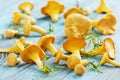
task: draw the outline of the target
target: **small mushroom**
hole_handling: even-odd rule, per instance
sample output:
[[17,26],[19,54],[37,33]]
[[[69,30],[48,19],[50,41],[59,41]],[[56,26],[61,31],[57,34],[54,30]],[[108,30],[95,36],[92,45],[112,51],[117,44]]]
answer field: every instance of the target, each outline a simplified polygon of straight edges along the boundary
[[24,46],[27,46],[34,43],[27,41],[26,41],[25,37],[22,37],[19,39]]
[[55,36],[53,35],[47,34],[49,35],[46,35],[42,37],[39,39],[37,44],[44,50],[49,50],[52,54],[54,57],[56,54],[57,50],[54,46],[53,44],[55,40]]
[[105,52],[102,57],[99,64],[101,65],[107,63],[114,65],[112,66],[120,67],[120,63],[114,62],[113,60],[109,59],[108,53],[106,52]]
[[66,12],[64,13],[64,17],[66,20],[67,16],[68,16],[75,13],[84,15],[84,12],[78,8],[71,8]]
[[17,64],[21,62],[19,61],[16,54],[14,53],[10,53],[6,58],[6,62],[8,66],[12,66],[11,67],[16,65]]
[[100,4],[95,11],[98,13],[107,13],[111,12],[111,10],[105,2],[105,0],[100,0]]
[[16,35],[18,35],[18,30],[7,29],[5,32],[6,39],[7,38],[12,38]]
[[66,52],[71,52],[72,53],[67,60],[67,64],[68,68],[73,69],[74,69],[74,68],[76,64],[80,64],[81,62],[80,49],[85,47],[86,46],[86,42],[81,38],[71,38],[73,39],[69,39],[63,43],[63,46],[64,50],[68,51]]
[[[62,49],[61,47],[56,54],[55,63],[57,63],[58,64],[60,60],[66,60],[70,57],[67,55],[63,54]],[[85,66],[89,65],[88,64],[88,61],[84,59],[82,61],[81,59],[81,64]]]
[[106,16],[97,21],[93,21],[92,25],[95,26],[96,29],[103,34],[107,35],[108,34],[113,34],[115,32],[116,28],[116,24],[117,20],[116,22],[116,16],[112,13],[108,13]]
[[29,15],[31,14],[31,10],[35,7],[34,6],[32,2],[24,2],[19,5],[19,9]]
[[27,14],[23,14],[21,13],[16,11],[16,12],[13,13],[13,23],[18,24],[18,25],[22,24],[22,20],[25,19],[29,19],[33,25],[34,24],[36,23],[36,20],[30,16],[26,15]]
[[53,22],[57,22],[58,20],[58,15],[63,12],[64,8],[64,5],[54,0],[49,0],[51,1],[48,1],[47,5],[41,9],[41,12],[46,15],[50,16]]
[[44,72],[49,72],[49,69],[43,65],[42,61],[45,57],[46,56],[45,53],[41,48],[42,47],[37,46],[39,45],[32,44],[30,45],[23,50],[20,54],[21,57],[23,61],[30,64],[34,63],[38,64],[37,65],[40,69],[41,70]]
[[81,75],[85,74],[86,70],[86,68],[81,64],[77,64],[74,69],[74,72],[79,75]]
[[43,35],[46,35],[47,33],[45,30],[38,26],[32,25],[30,20],[28,19],[27,18],[23,26],[24,35],[26,36],[30,36],[30,31],[38,32],[39,33]]
[[64,54],[63,55],[62,48],[60,48],[56,54],[55,63],[57,63],[58,64],[61,59],[63,60],[67,60],[69,56]]
[[72,14],[68,16],[65,21],[65,27],[66,25],[65,32],[66,36],[70,39],[73,38],[77,38],[86,36],[91,30],[92,26],[92,24],[91,20],[90,20],[84,16],[80,14]]
[[24,46],[21,42],[20,40],[16,39],[14,41],[16,45],[16,46],[11,47],[6,49],[1,49],[0,52],[19,52],[20,53],[23,49],[24,51]]
[[110,59],[115,59],[116,57],[116,52],[114,43],[112,39],[111,38],[108,38],[104,39],[104,41],[102,45],[101,47],[100,45],[100,47],[96,49],[91,52],[92,54],[90,55],[101,55],[105,53],[106,52],[107,52]]

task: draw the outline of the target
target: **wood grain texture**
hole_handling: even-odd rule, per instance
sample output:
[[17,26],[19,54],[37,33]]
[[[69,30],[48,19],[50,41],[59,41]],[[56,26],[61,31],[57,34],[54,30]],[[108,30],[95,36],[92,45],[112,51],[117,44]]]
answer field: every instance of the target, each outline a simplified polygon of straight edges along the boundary
[[[37,66],[34,64],[27,64],[21,61],[22,62],[18,65],[14,67],[10,67],[6,66],[5,59],[7,53],[5,54],[0,54],[0,80],[120,80],[120,68],[116,68],[111,66],[104,65],[100,67],[103,71],[103,73],[98,73],[94,71],[87,71],[85,75],[81,76],[77,75],[66,67],[63,70],[59,71],[55,71],[55,74],[50,73],[49,76],[47,76],[39,70]],[[40,8],[45,5],[48,0],[9,0],[11,1],[4,0],[0,0],[0,31],[1,29],[0,33],[3,33],[8,27],[8,26],[12,20],[12,15],[14,11],[18,10],[18,5],[22,2],[27,1],[31,1],[34,3],[35,7],[32,11],[32,15],[37,21],[36,25],[38,25],[45,29],[46,30],[48,30],[49,22],[51,22],[51,19],[48,17],[46,17],[40,13]],[[114,40],[116,49],[116,54],[117,56],[115,61],[120,62],[120,22],[120,0],[106,0],[107,4],[111,7],[112,11],[117,17],[117,29],[114,35],[100,36],[103,38],[107,37],[111,37]],[[53,33],[56,37],[55,45],[58,50],[61,46],[62,48],[62,44],[66,39],[64,32],[64,21],[63,14],[60,14],[59,19],[60,20],[56,23],[52,23],[52,25],[54,28],[55,29]],[[89,7],[92,12],[90,15],[90,16],[95,17],[94,19],[96,20],[105,15],[101,14],[98,14],[94,12],[95,8],[98,6],[99,2],[99,0],[78,0],[81,7],[85,8]],[[9,47],[14,46],[14,40],[16,37],[12,39],[0,39],[0,49],[6,48]],[[65,5],[65,10],[64,12],[68,9],[75,6],[75,1],[77,0],[57,0]],[[29,41],[36,43],[41,36],[42,35],[40,35],[36,33],[31,33],[31,36],[26,38]],[[48,66],[49,65],[54,65],[58,66],[54,63],[54,56],[47,61]],[[64,60],[59,63],[62,64],[60,65],[65,64]],[[50,52],[45,52],[49,55],[51,55]]]

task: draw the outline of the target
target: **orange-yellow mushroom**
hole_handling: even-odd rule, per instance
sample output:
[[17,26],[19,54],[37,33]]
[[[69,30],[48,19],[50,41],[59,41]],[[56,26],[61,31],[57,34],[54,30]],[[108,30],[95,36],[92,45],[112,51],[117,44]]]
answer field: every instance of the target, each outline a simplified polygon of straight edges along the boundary
[[115,59],[116,57],[116,51],[114,43],[112,39],[110,38],[105,38],[103,43],[102,46],[101,46],[98,48],[90,52],[93,53],[90,55],[101,55],[105,53],[106,52],[107,52],[110,59]]
[[90,20],[84,16],[80,14],[72,14],[68,16],[65,21],[65,27],[66,25],[65,29],[65,33],[66,35],[69,39],[74,38],[78,38],[82,37],[82,38],[86,36],[91,30],[92,26],[92,24],[91,20]]
[[16,39],[14,41],[16,45],[17,46],[9,47],[11,48],[1,49],[0,52],[19,52],[20,53],[23,49],[24,51],[24,46],[21,42],[20,40]]
[[5,32],[6,39],[7,38],[12,38],[17,35],[18,35],[18,30],[7,29]]
[[28,15],[31,15],[31,11],[34,7],[34,6],[32,2],[24,2],[19,5],[19,9],[24,12]]
[[45,30],[38,26],[34,25],[32,25],[30,19],[26,19],[25,23],[23,25],[23,29],[25,37],[26,36],[30,36],[30,32],[32,31],[37,32],[43,35],[46,35],[47,33]]
[[68,68],[73,69],[74,69],[74,68],[76,64],[80,64],[81,62],[80,49],[85,47],[86,46],[86,42],[81,38],[71,38],[73,39],[69,39],[63,43],[63,46],[64,50],[68,51],[66,52],[71,52],[72,53],[67,60],[67,64]]
[[48,1],[47,5],[42,8],[41,11],[43,14],[50,16],[53,22],[57,22],[58,20],[58,15],[63,12],[64,8],[64,5],[54,0],[49,0],[51,1]]
[[116,29],[116,22],[117,24],[116,16],[112,13],[108,13],[106,16],[97,21],[93,21],[92,26],[96,28],[97,30],[103,34],[108,35],[106,34],[111,34],[115,33]]
[[[58,64],[60,60],[67,60],[69,57],[69,55],[67,55],[63,54],[62,49],[61,47],[56,54],[55,60],[56,61],[54,62]],[[82,59],[81,62],[82,65],[87,66],[88,65],[88,61],[84,59]]]
[[79,75],[81,75],[85,74],[86,70],[86,68],[81,64],[77,64],[74,69],[74,72]]
[[64,13],[64,17],[65,19],[70,15],[75,13],[84,15],[84,12],[78,8],[71,8],[66,12]]
[[120,67],[120,63],[114,62],[113,60],[109,59],[109,56],[107,52],[106,51],[103,55],[99,64],[102,65],[106,63],[112,64],[113,66]]
[[41,71],[45,72],[49,72],[49,69],[43,65],[42,61],[45,57],[46,56],[45,53],[41,48],[42,47],[37,46],[39,45],[32,44],[30,45],[23,50],[20,54],[21,57],[23,61],[30,64],[35,63],[36,63],[38,67],[39,67]]
[[27,45],[33,44],[33,43],[26,40],[25,37],[22,37],[19,39],[24,46],[29,46]]
[[14,24],[18,24],[18,25],[22,24],[22,20],[25,19],[29,19],[33,25],[34,24],[36,23],[36,20],[30,16],[26,15],[27,14],[23,14],[21,13],[16,11],[16,12],[13,13],[13,22]]
[[15,53],[11,53],[6,57],[6,61],[7,65],[12,67],[21,62],[19,61],[16,54]]
[[57,50],[53,44],[55,40],[55,36],[53,35],[48,34],[48,35],[43,36],[39,39],[37,44],[44,50],[49,50],[52,54],[54,57],[56,54]]
[[63,60],[67,60],[69,56],[64,54],[63,55],[62,48],[60,48],[56,54],[55,63],[57,63],[58,64],[61,59]]
[[95,11],[98,13],[107,13],[111,12],[111,10],[105,2],[105,0],[100,0],[100,4],[99,5]]

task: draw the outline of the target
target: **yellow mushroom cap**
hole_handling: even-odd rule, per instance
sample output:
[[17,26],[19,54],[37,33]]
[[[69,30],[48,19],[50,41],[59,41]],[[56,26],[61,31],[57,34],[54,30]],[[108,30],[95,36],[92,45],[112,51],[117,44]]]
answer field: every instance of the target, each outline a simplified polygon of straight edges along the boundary
[[86,70],[86,68],[81,64],[77,64],[74,69],[74,72],[79,75],[81,75],[85,74]]
[[85,43],[84,39],[80,38],[71,38],[73,39],[69,39],[63,43],[63,46],[64,50],[68,51],[66,52],[71,52],[76,50],[80,50],[80,49],[85,47],[86,45],[86,41]]
[[78,8],[71,8],[66,12],[64,14],[64,18],[68,18],[66,17],[68,16],[75,13],[84,15],[84,12],[82,11]]
[[6,62],[8,66],[14,66],[21,61],[18,61],[17,56],[15,53],[10,53],[6,58]]
[[116,28],[116,21],[117,23],[115,15],[112,13],[108,13],[105,17],[100,19],[97,24],[96,26],[97,30],[103,34],[113,34],[115,32]]
[[41,11],[42,13],[51,17],[53,22],[56,22],[58,19],[58,14],[62,13],[64,9],[64,5],[56,1],[52,0],[51,0],[49,1],[48,1],[47,5],[45,7],[41,8]]
[[29,8],[31,11],[34,7],[34,6],[32,2],[24,2],[20,4],[19,7],[20,10],[24,11],[25,8]]
[[[82,15],[81,14],[72,14],[67,17],[65,21],[65,26],[66,26],[66,28],[71,28],[72,27],[72,31],[69,31],[69,32],[65,31],[66,32],[66,36],[69,36],[70,35],[69,32],[72,32],[73,31],[73,33],[75,33],[75,35],[84,36],[84,35],[87,35],[91,31],[91,28],[92,28],[92,23],[91,20],[89,20],[89,19]],[[71,35],[73,35],[72,33]],[[75,31],[74,30],[75,30]],[[68,34],[68,35],[67,35]]]
[[8,38],[12,38],[16,35],[18,34],[18,30],[15,30],[7,29],[5,32],[6,37]]
[[116,58],[116,51],[113,40],[111,38],[108,38],[104,39],[105,48],[108,54],[109,58],[114,59]]
[[41,48],[42,47],[37,46],[39,45],[32,44],[30,45],[23,50],[24,51],[20,53],[20,55],[23,61],[29,63],[33,63],[34,62],[33,59],[36,59],[36,56],[40,56],[39,57],[42,61],[45,57],[46,56],[44,52]]
[[38,40],[38,45],[41,46],[42,49],[44,49],[44,46],[50,43],[54,43],[55,39],[55,36],[53,35],[47,34],[49,35],[46,35],[42,37]]

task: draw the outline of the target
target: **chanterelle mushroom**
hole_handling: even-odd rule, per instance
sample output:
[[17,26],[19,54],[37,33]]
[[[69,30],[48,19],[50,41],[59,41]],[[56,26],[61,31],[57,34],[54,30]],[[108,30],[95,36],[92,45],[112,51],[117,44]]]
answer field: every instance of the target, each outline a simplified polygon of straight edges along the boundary
[[22,20],[25,19],[29,19],[33,25],[34,24],[36,23],[36,20],[30,16],[26,15],[27,14],[23,14],[21,13],[16,11],[16,12],[13,13],[13,23],[18,24],[18,25],[22,24]]
[[95,11],[98,13],[107,13],[111,12],[111,10],[105,2],[105,0],[100,0],[100,4]]
[[7,38],[12,38],[16,35],[18,35],[18,30],[7,29],[5,32],[6,39]]
[[34,7],[33,3],[31,2],[24,2],[19,5],[19,9],[29,15],[32,13],[30,12]]
[[30,45],[23,50],[20,54],[21,57],[24,62],[31,64],[32,63],[36,63],[41,70],[45,72],[50,72],[50,70],[46,67],[43,65],[42,61],[45,57],[46,56],[45,53],[41,48],[42,47],[37,46],[39,45],[32,44]]
[[17,64],[21,62],[19,61],[16,54],[14,53],[10,53],[6,58],[6,62],[8,66],[12,66],[11,67],[16,65]]
[[66,12],[64,14],[64,18],[68,18],[66,17],[68,16],[75,13],[84,15],[84,12],[78,8],[71,8]]
[[90,20],[84,16],[80,14],[72,14],[68,16],[65,21],[65,27],[66,25],[65,32],[66,36],[70,39],[71,38],[77,38],[85,36],[89,33],[92,27],[92,23],[91,20]]
[[81,63],[80,49],[85,47],[86,46],[86,42],[81,38],[71,38],[73,39],[68,39],[68,40],[64,42],[63,46],[64,50],[68,51],[66,52],[71,52],[72,54],[72,56],[71,54],[67,60],[67,64],[68,68],[73,69],[74,69],[74,68],[76,65]]
[[25,37],[26,36],[30,36],[30,32],[32,31],[37,32],[43,35],[47,34],[47,32],[43,29],[42,28],[31,24],[31,21],[28,19],[27,18],[24,24],[23,25],[23,29]]
[[112,39],[110,38],[105,38],[103,43],[101,47],[100,45],[100,47],[96,49],[91,52],[92,54],[90,55],[97,55],[104,54],[106,51],[108,54],[109,58],[114,59],[115,59],[116,55],[116,52],[114,43]]
[[45,50],[45,49],[50,51],[55,57],[57,50],[54,46],[53,44],[55,40],[55,36],[53,35],[47,34],[49,35],[46,35],[40,38],[37,44],[43,49]]
[[26,40],[25,37],[22,37],[19,39],[24,46],[29,46],[27,45],[33,44],[33,43]]
[[113,34],[115,32],[116,28],[116,21],[117,23],[115,15],[112,13],[108,13],[106,16],[95,22],[94,23],[93,27],[94,25],[96,29],[103,34]]
[[19,52],[20,53],[23,49],[24,51],[24,46],[21,42],[20,40],[16,39],[14,41],[16,45],[16,46],[11,47],[6,49],[1,49],[0,52]]
[[50,16],[53,22],[57,22],[58,20],[58,15],[63,12],[64,8],[64,5],[54,0],[49,0],[46,6],[41,9],[41,12],[46,15]]
[[120,67],[120,63],[114,62],[113,60],[109,59],[108,53],[106,52],[105,52],[102,57],[99,64],[102,65],[106,63],[112,64],[113,66]]

